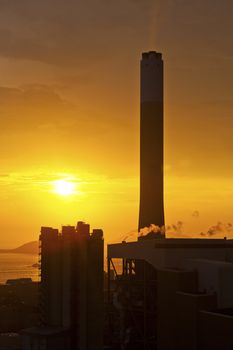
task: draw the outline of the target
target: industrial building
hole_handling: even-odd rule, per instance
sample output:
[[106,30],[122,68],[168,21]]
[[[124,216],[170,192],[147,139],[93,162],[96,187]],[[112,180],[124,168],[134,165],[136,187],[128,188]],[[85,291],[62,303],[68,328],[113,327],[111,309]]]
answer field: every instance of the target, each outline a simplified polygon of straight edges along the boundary
[[90,234],[90,226],[82,222],[78,222],[77,226],[63,226],[61,231],[48,227],[42,227],[40,236],[41,274],[40,291],[39,296],[40,318],[40,326],[23,331],[23,346],[24,350],[35,350],[39,349],[48,350],[70,349],[75,350],[101,350],[103,345],[103,232],[99,229],[95,229]]
[[[110,349],[115,350],[225,350],[233,349],[233,337],[232,333],[233,319],[233,240],[219,239],[166,239],[164,226],[163,171],[164,165],[163,150],[163,62],[161,53],[153,52],[143,52],[141,63],[141,104],[140,127],[140,206],[138,231],[147,226],[149,233],[144,236],[139,236],[136,242],[125,242],[108,245],[107,259],[108,263],[108,344]],[[157,232],[153,232],[153,226],[157,226]]]
[[[109,316],[109,332],[112,336],[111,349],[140,350],[138,349],[155,350],[207,350],[229,350],[233,348],[232,326],[233,322],[233,240],[217,239],[172,239],[160,238],[159,234],[155,234],[142,237],[136,242],[113,244],[108,246],[108,280]],[[116,275],[111,279],[111,269]],[[215,334],[210,330],[215,330]]]

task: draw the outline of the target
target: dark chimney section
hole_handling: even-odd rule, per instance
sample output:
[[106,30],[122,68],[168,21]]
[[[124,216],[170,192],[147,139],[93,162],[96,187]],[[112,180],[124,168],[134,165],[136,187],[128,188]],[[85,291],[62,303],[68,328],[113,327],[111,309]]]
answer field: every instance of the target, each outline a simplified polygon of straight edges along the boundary
[[163,172],[164,164],[164,155],[163,146],[164,142],[163,93],[163,65],[162,54],[154,51],[142,53],[141,68],[141,101],[140,124],[140,201],[139,224],[138,228],[139,230],[152,224],[156,225],[160,227],[164,226],[164,176]]

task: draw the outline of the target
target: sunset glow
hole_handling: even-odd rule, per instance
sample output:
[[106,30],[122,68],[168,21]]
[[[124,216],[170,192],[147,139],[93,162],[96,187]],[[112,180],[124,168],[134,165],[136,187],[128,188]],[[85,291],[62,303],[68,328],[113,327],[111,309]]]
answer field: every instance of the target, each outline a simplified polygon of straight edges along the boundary
[[54,181],[54,192],[58,194],[63,196],[67,196],[75,194],[75,184],[69,181],[63,180],[58,180]]
[[[0,185],[1,210],[0,215],[2,234],[0,238],[1,248],[13,248],[26,242],[37,240],[40,227],[46,225],[56,227],[73,222],[78,218],[104,230],[105,242],[121,241],[129,232],[137,230],[139,207],[140,145],[140,87],[139,62],[142,51],[155,50],[163,53],[165,68],[164,107],[165,221],[168,226],[183,221],[183,235],[198,236],[218,222],[233,225],[232,211],[233,203],[233,171],[232,154],[233,150],[232,53],[231,45],[232,1],[202,0],[191,1],[136,1],[108,2],[102,7],[98,1],[59,1],[58,6],[54,6],[54,1],[12,1],[3,1],[1,8],[1,31],[3,37],[0,47],[0,72],[1,76],[0,99],[1,126],[0,133],[0,154],[1,162]],[[220,233],[233,238],[233,233]]]

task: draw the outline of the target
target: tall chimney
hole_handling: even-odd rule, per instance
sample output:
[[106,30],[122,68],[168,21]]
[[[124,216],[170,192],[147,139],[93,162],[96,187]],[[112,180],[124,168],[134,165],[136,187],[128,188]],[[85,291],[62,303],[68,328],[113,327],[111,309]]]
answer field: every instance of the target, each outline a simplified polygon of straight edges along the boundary
[[144,227],[148,227],[151,223],[160,226],[164,226],[164,201],[163,194],[164,180],[163,169],[164,165],[163,142],[164,125],[163,118],[163,65],[162,54],[153,51],[142,54],[141,65],[141,103],[140,126],[140,201],[139,224],[139,230]]

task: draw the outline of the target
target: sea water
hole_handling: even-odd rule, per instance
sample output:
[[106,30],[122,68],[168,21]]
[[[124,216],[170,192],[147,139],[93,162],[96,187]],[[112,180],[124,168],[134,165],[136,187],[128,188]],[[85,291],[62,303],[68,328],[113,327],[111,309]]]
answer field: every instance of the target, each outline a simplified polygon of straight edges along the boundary
[[33,281],[38,281],[39,275],[38,267],[33,265],[38,263],[38,255],[23,254],[11,253],[0,253],[0,283],[6,283],[7,279],[28,278],[32,278]]

